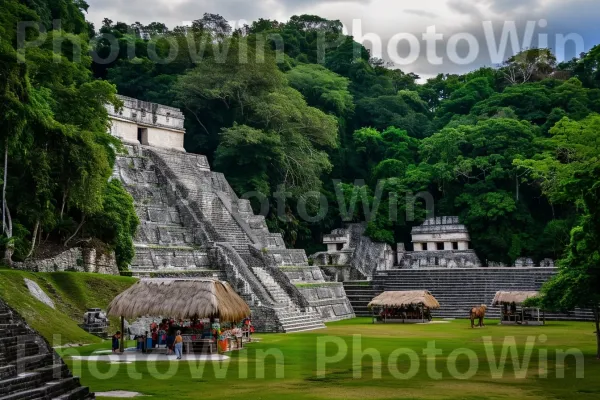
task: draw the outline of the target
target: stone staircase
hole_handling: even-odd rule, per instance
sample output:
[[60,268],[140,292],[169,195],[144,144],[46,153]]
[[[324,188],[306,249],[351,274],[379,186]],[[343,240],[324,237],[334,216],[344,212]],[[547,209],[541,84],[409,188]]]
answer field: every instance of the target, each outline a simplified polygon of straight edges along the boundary
[[[383,291],[404,290],[429,290],[440,303],[441,309],[433,311],[434,317],[445,318],[468,318],[469,312],[472,307],[482,304],[490,305],[497,291],[536,291],[557,272],[555,268],[480,268],[458,269],[438,269],[397,269],[385,271],[377,271],[373,277],[372,282],[363,281],[346,282],[345,287],[349,298],[357,315],[366,316],[371,315],[366,306],[372,298]],[[546,313],[546,318],[550,320],[593,320],[592,312],[587,310],[575,310],[568,314]],[[491,318],[500,318],[500,308],[490,307],[487,315]]]
[[293,301],[281,287],[265,269],[261,267],[251,267],[251,269],[255,275],[266,289],[277,305],[281,305],[287,307],[293,307],[294,305]]
[[178,206],[161,183],[156,173],[156,167],[150,158],[145,156],[139,147],[126,145],[127,154],[118,156],[113,176],[121,181],[132,196],[140,223],[134,242],[136,254],[130,266],[133,276],[140,277],[184,277],[221,278],[222,274],[211,266],[208,259],[206,246],[203,245],[201,232],[193,227],[185,226]]
[[287,333],[326,328],[319,313],[306,307],[302,308],[298,303],[291,298],[281,285],[252,255],[250,251],[242,255],[228,243],[217,243],[217,263],[224,267],[227,279],[246,302],[250,305],[253,312],[253,324],[262,332],[283,332]]
[[309,312],[300,312],[289,309],[281,309],[283,310],[278,310],[279,318],[283,332],[287,333],[300,332],[326,328],[319,313],[315,311]]
[[[136,255],[130,266],[134,276],[145,278],[208,278],[228,280],[232,286],[248,303],[253,311],[253,319],[260,321],[265,331],[295,331],[324,328],[323,321],[331,312],[323,313],[317,307],[310,307],[300,292],[283,273],[272,270],[277,266],[308,265],[304,250],[286,249],[282,235],[269,233],[263,216],[255,215],[248,200],[238,198],[222,174],[212,172],[204,156],[166,149],[130,144],[126,144],[127,154],[118,157],[114,174],[132,195],[141,224],[135,239]],[[337,299],[330,299],[329,303],[348,302],[344,295]]]
[[371,281],[344,281],[343,283],[346,294],[351,304],[355,314],[358,317],[372,316],[372,312],[367,308],[367,304],[375,297],[379,294],[378,291],[373,288]]
[[72,376],[68,368],[54,352],[43,338],[26,325],[24,321],[12,310],[5,303],[0,300],[0,400],[35,399],[55,399],[66,400],[95,399],[94,394],[89,392],[88,388],[80,385],[79,378]]

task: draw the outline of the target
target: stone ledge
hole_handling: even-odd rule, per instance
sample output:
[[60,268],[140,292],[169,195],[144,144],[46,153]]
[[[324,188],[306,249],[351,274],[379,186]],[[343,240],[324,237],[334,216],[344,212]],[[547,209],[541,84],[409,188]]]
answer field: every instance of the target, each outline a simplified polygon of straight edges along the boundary
[[113,275],[119,275],[119,271],[116,262],[114,252],[106,253],[99,252],[93,248],[77,248],[71,248],[51,258],[39,260],[27,260],[23,262],[15,262],[12,268],[36,272],[49,272],[70,271],[94,273]]

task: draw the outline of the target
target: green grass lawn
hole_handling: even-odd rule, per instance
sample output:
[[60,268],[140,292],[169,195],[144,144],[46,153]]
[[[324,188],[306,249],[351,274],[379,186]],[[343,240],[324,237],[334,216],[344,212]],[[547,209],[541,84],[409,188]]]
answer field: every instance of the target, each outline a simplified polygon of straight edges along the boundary
[[[329,323],[326,330],[294,334],[256,334],[262,341],[248,345],[245,351],[232,353],[229,362],[168,362],[113,364],[102,362],[77,362],[67,357],[67,362],[93,391],[125,390],[138,392],[161,399],[186,399],[209,398],[232,399],[536,399],[600,399],[600,362],[595,359],[595,339],[592,323],[551,322],[543,327],[498,326],[493,320],[483,329],[471,329],[467,320],[458,320],[443,324],[415,325],[373,325],[368,318]],[[515,359],[508,353],[503,373],[490,365],[491,354],[500,362],[503,342],[510,344],[513,339],[519,354]],[[577,349],[584,355],[578,368],[575,355],[567,356],[564,363],[557,362],[557,351]],[[111,345],[104,343],[71,350],[85,355],[101,348],[106,349]],[[440,354],[429,359],[422,353],[429,346],[434,345]],[[526,342],[530,340],[530,360],[525,360]],[[360,351],[370,354],[361,359]],[[564,364],[564,379],[560,376]]]
[[[61,343],[98,343],[100,339],[83,331],[78,324],[83,322],[83,315],[88,308],[97,307],[105,309],[115,296],[133,284],[136,280],[132,278],[126,277],[70,272],[44,273],[33,273],[22,271],[6,269],[0,269],[0,297],[23,317],[30,326],[39,332],[49,341],[54,344],[53,335],[60,335]],[[35,281],[55,303],[55,310],[39,301],[31,295],[25,283],[24,278]],[[118,319],[111,319],[111,323],[114,329],[118,329]]]

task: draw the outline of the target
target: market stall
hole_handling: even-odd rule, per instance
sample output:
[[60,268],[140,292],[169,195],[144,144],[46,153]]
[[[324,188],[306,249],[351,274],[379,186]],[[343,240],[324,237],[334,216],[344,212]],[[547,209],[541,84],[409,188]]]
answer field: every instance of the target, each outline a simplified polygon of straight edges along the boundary
[[382,293],[373,299],[367,306],[373,311],[373,323],[421,323],[430,322],[432,318],[431,310],[437,309],[441,306],[430,292],[423,290],[415,291],[387,291]]
[[523,305],[527,299],[538,296],[539,293],[535,291],[498,291],[495,296],[491,306],[502,308],[502,313],[501,324],[508,325],[545,325],[545,315],[543,311],[535,307],[524,307]]
[[[115,298],[108,307],[108,315],[121,317],[122,333],[125,319],[133,319],[144,316],[157,316],[166,317],[157,328],[151,327],[150,337],[154,336],[154,328],[160,332],[152,342],[151,351],[158,347],[164,336],[170,336],[179,330],[183,339],[184,353],[226,351],[242,347],[243,343],[244,330],[249,328],[250,309],[241,297],[225,282],[210,280],[159,280],[147,279],[138,282]],[[124,343],[121,339],[121,351],[124,351]],[[147,337],[141,342],[146,343]]]

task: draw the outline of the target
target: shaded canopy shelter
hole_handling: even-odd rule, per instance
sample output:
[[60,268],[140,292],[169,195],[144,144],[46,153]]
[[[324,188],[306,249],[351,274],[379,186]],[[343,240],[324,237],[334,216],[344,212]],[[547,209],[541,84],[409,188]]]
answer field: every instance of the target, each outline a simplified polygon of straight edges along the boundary
[[[375,307],[398,309],[404,309],[412,306],[420,308],[421,320],[424,320],[425,308],[429,310],[440,308],[440,304],[430,292],[425,290],[415,290],[413,291],[388,291],[384,292],[372,299],[368,306],[371,309]],[[402,320],[406,319],[403,315]]]
[[[539,295],[539,292],[535,291],[498,291],[495,296],[492,302],[492,306],[502,306],[503,308],[501,324],[544,324],[545,322],[545,317],[542,313],[542,321],[540,321],[540,309],[534,307],[528,309],[531,310],[537,311],[537,322],[535,315],[526,313],[527,308],[523,308],[522,306],[527,299],[535,297]],[[517,311],[517,307],[521,306],[520,312]]]
[[524,303],[527,299],[538,296],[540,292],[534,291],[498,291],[495,295],[492,305],[496,306],[504,304],[510,304],[515,303],[516,305],[520,305]]
[[[249,316],[251,312],[249,307],[227,282],[211,280],[141,280],[114,298],[107,309],[107,315],[121,317],[123,333],[124,318],[135,318],[148,315],[161,316],[167,316],[179,319],[202,318],[218,318],[224,322],[234,322],[239,321]],[[123,340],[121,344],[123,348]]]

